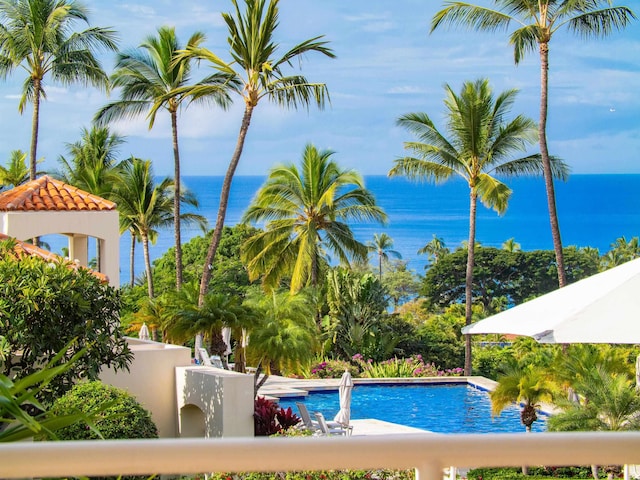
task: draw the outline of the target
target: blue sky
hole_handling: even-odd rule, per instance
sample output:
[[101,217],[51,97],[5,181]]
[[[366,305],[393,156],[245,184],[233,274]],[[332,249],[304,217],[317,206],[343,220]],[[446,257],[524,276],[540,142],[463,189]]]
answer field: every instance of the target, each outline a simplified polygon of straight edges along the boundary
[[[386,174],[396,158],[403,155],[403,142],[412,138],[394,124],[400,114],[423,110],[438,122],[443,118],[444,83],[458,90],[463,82],[487,76],[496,92],[513,87],[520,90],[512,113],[524,113],[537,121],[539,109],[539,68],[537,52],[516,67],[505,33],[480,33],[457,29],[443,29],[429,35],[430,19],[444,4],[439,0],[280,0],[280,25],[276,39],[284,52],[290,46],[317,35],[324,35],[337,56],[336,60],[309,54],[302,63],[302,72],[309,80],[327,83],[332,103],[326,110],[286,111],[264,101],[256,109],[237,174],[244,175],[264,175],[276,163],[298,162],[307,143],[335,151],[334,159],[342,166],[356,169],[365,174]],[[628,29],[605,40],[584,40],[559,31],[551,42],[548,138],[551,152],[569,162],[573,173],[640,173],[640,22],[636,21]],[[207,47],[227,60],[226,30],[219,13],[233,10],[229,0],[147,0],[143,1],[88,0],[92,26],[110,26],[119,33],[121,49],[133,48],[161,25],[174,25],[183,44],[196,29],[207,33]],[[181,112],[179,123],[183,175],[222,175],[235,145],[244,104],[239,100],[227,111],[192,106]],[[42,169],[56,169],[58,156],[66,152],[65,144],[79,140],[82,127],[88,127],[95,111],[109,99],[97,90],[57,85],[49,79],[46,86],[48,98],[42,105],[38,154],[46,159]],[[172,153],[168,115],[161,115],[150,132],[144,119],[122,123],[113,127],[128,140],[119,150],[122,158],[132,155],[153,160],[157,174],[168,175],[172,173]],[[29,150],[31,105],[21,117],[17,109],[24,74],[20,69],[0,84],[1,123],[0,136],[0,162],[4,163],[12,149]],[[103,55],[105,69],[110,73],[115,55]],[[194,80],[206,73],[206,68],[194,74]],[[636,1],[626,1],[640,13]]]

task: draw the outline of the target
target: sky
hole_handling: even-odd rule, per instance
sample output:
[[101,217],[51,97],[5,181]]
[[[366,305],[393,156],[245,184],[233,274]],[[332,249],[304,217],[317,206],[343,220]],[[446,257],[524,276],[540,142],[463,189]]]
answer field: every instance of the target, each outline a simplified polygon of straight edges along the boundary
[[[506,32],[484,33],[446,26],[429,34],[431,18],[445,3],[441,0],[280,0],[280,23],[274,41],[280,45],[279,53],[309,38],[322,35],[338,58],[331,59],[319,54],[308,54],[286,74],[304,74],[309,81],[326,83],[332,102],[324,109],[285,110],[264,100],[256,107],[237,175],[265,175],[275,164],[298,163],[306,144],[334,151],[333,159],[344,168],[353,168],[365,175],[386,175],[396,159],[404,155],[403,142],[414,139],[403,129],[395,125],[396,119],[407,112],[426,112],[443,131],[445,83],[457,92],[465,81],[488,78],[495,92],[513,88],[520,90],[511,112],[538,120],[540,81],[538,53],[531,53],[516,67]],[[550,51],[548,143],[550,152],[568,162],[573,173],[640,173],[640,20],[605,40],[585,40],[561,30],[553,36]],[[85,0],[92,26],[111,27],[118,33],[121,50],[134,48],[163,25],[173,25],[182,44],[197,30],[207,35],[206,47],[228,61],[227,30],[219,12],[232,12],[231,0]],[[183,175],[224,175],[235,145],[244,105],[239,97],[228,111],[193,104],[179,113],[180,146]],[[118,99],[117,89],[108,96],[95,89],[55,84],[49,77],[45,84],[47,99],[42,103],[38,155],[44,158],[40,170],[56,170],[59,156],[67,154],[67,145],[80,139],[82,129],[90,127],[93,114],[106,103]],[[152,160],[156,175],[172,175],[173,167],[169,114],[160,113],[151,131],[145,118],[113,124],[112,129],[127,139],[118,152],[122,158],[133,156]],[[31,130],[31,104],[21,116],[17,109],[25,72],[19,69],[0,83],[0,163],[5,163],[13,149],[29,150]],[[100,54],[107,73],[113,70],[115,53]],[[212,70],[204,63],[193,74],[194,82]],[[640,15],[638,0],[625,0]],[[490,5],[489,0],[476,0],[475,4]]]

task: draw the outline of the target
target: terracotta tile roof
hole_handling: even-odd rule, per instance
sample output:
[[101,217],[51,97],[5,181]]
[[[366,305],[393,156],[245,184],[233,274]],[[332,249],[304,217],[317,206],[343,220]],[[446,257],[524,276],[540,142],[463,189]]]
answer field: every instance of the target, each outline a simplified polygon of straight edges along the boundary
[[116,209],[116,204],[92,194],[86,192],[45,175],[32,181],[0,194],[0,211],[107,211]]
[[[17,257],[19,258],[25,255],[37,256],[47,261],[58,262],[67,262],[70,268],[78,269],[81,268],[85,268],[58,255],[28,243],[20,241],[7,235],[0,233],[0,241],[11,240],[15,242],[14,251]],[[108,282],[108,277],[104,274],[87,268],[88,271],[99,279],[104,282]]]

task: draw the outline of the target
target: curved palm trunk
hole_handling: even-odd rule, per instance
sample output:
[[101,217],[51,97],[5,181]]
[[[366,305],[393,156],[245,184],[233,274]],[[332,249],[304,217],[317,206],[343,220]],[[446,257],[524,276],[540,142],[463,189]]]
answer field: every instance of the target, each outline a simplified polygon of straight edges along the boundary
[[199,298],[199,306],[202,306],[212,274],[212,263],[218,248],[223,230],[232,180],[241,156],[246,136],[250,124],[254,105],[246,104],[245,111],[243,117],[235,150],[227,170],[221,190],[220,201],[215,228],[207,254],[200,285]]
[[181,194],[180,163],[178,140],[177,115],[176,109],[171,110],[172,137],[174,158],[174,183],[175,187],[174,202],[174,232],[175,252],[176,274],[176,289],[180,291],[183,280],[182,250],[181,245],[180,205]]
[[32,133],[30,149],[30,180],[32,181],[36,179],[36,168],[37,148],[39,125],[39,116],[40,102],[41,84],[40,79],[36,78],[34,80],[34,90],[33,94],[34,98],[33,105],[32,128]]
[[133,231],[130,232],[131,236],[130,261],[130,286],[132,287],[134,286],[135,278],[135,271],[134,273],[135,265],[135,235]]
[[[472,319],[472,290],[475,247],[476,218],[477,202],[477,195],[472,188],[470,195],[470,210],[469,227],[468,250],[465,281],[465,324],[470,326]],[[471,376],[472,365],[471,335],[465,334],[465,353],[464,376]]]
[[150,299],[154,298],[154,292],[152,274],[150,261],[149,248],[149,240],[147,234],[141,235],[142,239],[145,268],[147,276],[148,290],[148,295]]
[[557,266],[558,274],[559,287],[564,287],[567,283],[562,244],[557,213],[554,187],[546,136],[546,130],[548,103],[548,59],[549,47],[548,43],[541,43],[540,48],[541,70],[541,88],[540,109],[539,132],[539,140],[547,198],[551,229]]

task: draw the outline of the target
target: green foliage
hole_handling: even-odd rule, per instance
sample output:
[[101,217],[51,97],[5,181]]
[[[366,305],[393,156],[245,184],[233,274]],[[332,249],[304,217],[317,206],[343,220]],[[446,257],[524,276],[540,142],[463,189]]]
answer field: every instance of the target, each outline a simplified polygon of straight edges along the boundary
[[375,275],[369,273],[359,274],[344,268],[334,268],[327,274],[327,301],[329,308],[329,315],[323,326],[326,334],[332,339],[333,346],[332,350],[336,356],[343,358],[349,358],[358,353],[377,360],[388,358],[392,353],[399,339],[391,332],[385,331],[381,326],[386,316],[386,310],[388,303],[388,294]]
[[[473,295],[474,301],[482,304],[487,312],[492,312],[495,298],[504,297],[509,305],[514,305],[549,292],[557,288],[557,276],[554,251],[542,251],[514,252],[488,247],[477,247],[475,251],[475,261],[473,277]],[[424,278],[421,292],[431,304],[443,307],[455,303],[464,302],[467,253],[465,249],[460,249],[443,257],[427,271]],[[565,265],[569,283],[585,278],[598,272],[598,259],[587,251],[571,247],[564,250]]]
[[417,275],[412,270],[408,270],[406,262],[397,261],[390,263],[382,276],[382,283],[389,293],[390,298],[396,308],[401,304],[414,297],[418,294],[420,287],[420,283]]
[[380,469],[376,470],[341,470],[319,471],[279,472],[212,473],[208,478],[211,480],[369,480],[373,479],[378,480],[414,480],[415,476],[415,470],[389,470]]
[[450,369],[458,367],[464,364],[464,347],[463,338],[461,334],[461,329],[464,324],[464,316],[448,313],[441,315],[432,315],[418,328],[416,334],[422,345],[421,353],[425,358],[437,363],[440,367]]
[[[250,283],[246,269],[240,260],[240,245],[260,231],[256,228],[246,225],[240,224],[232,227],[224,227],[221,240],[213,267],[209,291],[229,295],[244,295]],[[198,282],[201,276],[209,244],[213,231],[209,231],[205,237],[199,236],[193,238],[182,246],[183,254],[183,279],[184,283]],[[157,292],[161,294],[175,289],[175,250],[173,246],[162,256],[154,261],[153,273]]]
[[528,475],[523,474],[521,468],[510,467],[508,468],[480,468],[470,469],[467,474],[468,480],[530,480],[554,478],[568,478],[585,479],[592,478],[590,467],[583,466],[583,467],[578,466],[558,467],[548,466],[550,467],[528,467]]
[[0,336],[4,336],[10,348],[4,366],[4,374],[9,377],[21,378],[39,370],[40,366],[49,362],[74,339],[76,340],[63,356],[67,361],[86,346],[86,354],[66,370],[55,377],[39,394],[40,399],[46,404],[66,392],[79,378],[96,379],[102,367],[126,368],[132,356],[120,327],[119,318],[120,299],[117,290],[102,282],[84,268],[74,269],[66,261],[48,262],[38,257],[17,258],[12,247],[13,241],[0,242]]
[[23,440],[34,437],[45,439],[56,439],[56,431],[75,423],[81,422],[82,428],[88,429],[93,428],[93,419],[104,409],[104,404],[98,405],[85,413],[77,411],[56,414],[47,410],[37,399],[40,393],[53,379],[66,371],[86,353],[86,349],[79,350],[69,361],[62,363],[63,354],[72,345],[68,345],[41,369],[18,380],[13,381],[4,375],[0,374],[0,442],[10,442]]
[[[134,397],[125,391],[102,383],[98,381],[79,384],[54,402],[50,412],[56,415],[67,415],[76,412],[90,412],[107,402],[111,404],[96,418],[95,425],[104,439],[158,438],[157,428],[151,417],[150,413],[140,405]],[[88,440],[101,438],[93,431],[80,424],[75,424],[64,428],[58,431],[58,437],[62,440]]]
[[513,359],[513,351],[508,347],[491,346],[489,347],[475,347],[474,351],[473,366],[473,374],[483,376],[497,381],[497,379],[503,365],[507,362]]

